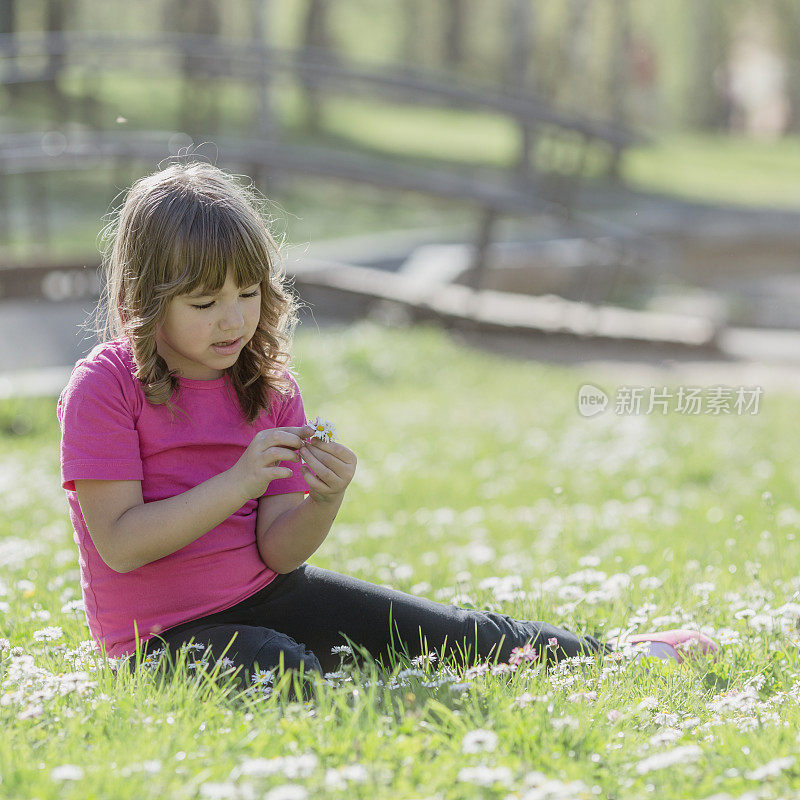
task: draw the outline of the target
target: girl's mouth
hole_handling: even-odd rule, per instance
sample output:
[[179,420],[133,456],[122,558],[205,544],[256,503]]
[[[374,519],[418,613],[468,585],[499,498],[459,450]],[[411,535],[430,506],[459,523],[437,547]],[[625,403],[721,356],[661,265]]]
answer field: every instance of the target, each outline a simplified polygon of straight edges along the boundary
[[234,353],[238,350],[241,343],[241,337],[236,339],[212,344],[213,349],[218,353],[224,355],[228,355]]

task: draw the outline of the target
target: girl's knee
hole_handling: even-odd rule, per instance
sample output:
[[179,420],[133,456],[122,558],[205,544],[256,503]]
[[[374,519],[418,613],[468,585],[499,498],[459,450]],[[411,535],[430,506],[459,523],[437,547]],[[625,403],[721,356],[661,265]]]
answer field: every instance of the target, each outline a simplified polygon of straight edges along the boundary
[[253,659],[254,666],[262,670],[274,670],[279,669],[282,662],[284,670],[303,671],[306,675],[313,671],[323,675],[323,670],[317,656],[311,651],[306,649],[305,645],[282,633],[274,632],[258,651]]
[[253,660],[252,671],[246,671],[242,681],[268,688],[272,688],[280,671],[302,675],[300,695],[296,695],[294,684],[289,689],[291,699],[313,700],[315,694],[314,683],[311,679],[314,673],[322,676],[323,670],[319,661],[314,653],[284,634],[276,633],[259,650]]

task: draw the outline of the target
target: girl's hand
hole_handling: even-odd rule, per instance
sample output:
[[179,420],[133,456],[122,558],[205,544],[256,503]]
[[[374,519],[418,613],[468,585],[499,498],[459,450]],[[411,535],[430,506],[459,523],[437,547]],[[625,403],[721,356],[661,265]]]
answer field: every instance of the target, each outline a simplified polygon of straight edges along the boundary
[[308,425],[300,427],[287,427],[261,430],[255,435],[250,444],[235,465],[230,470],[236,477],[248,499],[256,499],[263,495],[270,483],[274,480],[290,477],[293,472],[287,467],[277,466],[282,461],[300,461],[298,450],[303,444],[303,439],[311,435],[314,429]]
[[301,472],[309,487],[309,497],[314,501],[320,503],[331,503],[340,502],[348,485],[354,476],[357,460],[355,454],[342,444],[335,442],[327,442],[314,438],[306,442],[300,449],[300,454],[304,463],[301,467]]

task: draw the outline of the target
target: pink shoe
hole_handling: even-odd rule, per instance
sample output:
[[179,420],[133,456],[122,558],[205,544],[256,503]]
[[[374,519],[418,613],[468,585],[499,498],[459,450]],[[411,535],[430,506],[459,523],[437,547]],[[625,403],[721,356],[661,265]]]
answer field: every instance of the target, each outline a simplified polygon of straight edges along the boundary
[[716,654],[720,648],[710,637],[696,631],[684,629],[674,629],[660,632],[641,634],[631,636],[624,641],[625,644],[633,645],[649,641],[649,651],[644,651],[651,656],[664,659],[671,658],[681,664],[685,658],[691,658],[693,654],[698,655]]

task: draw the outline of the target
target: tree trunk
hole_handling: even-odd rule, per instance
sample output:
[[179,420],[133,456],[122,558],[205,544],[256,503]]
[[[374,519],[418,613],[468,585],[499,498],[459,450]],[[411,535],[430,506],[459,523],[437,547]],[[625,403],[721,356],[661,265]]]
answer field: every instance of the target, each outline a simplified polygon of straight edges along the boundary
[[[303,42],[305,50],[302,56],[304,60],[311,63],[323,60],[329,56],[330,46],[330,40],[328,25],[329,0],[309,0],[304,27],[304,38]],[[309,130],[318,131],[321,125],[322,109],[317,80],[311,74],[300,77],[300,83],[303,87],[305,92],[306,118],[305,123]]]
[[[630,0],[614,0],[614,23],[611,62],[608,72],[609,82],[609,101],[611,117],[614,123],[625,126],[628,121],[626,102],[630,85],[630,66],[629,55],[631,44]],[[621,150],[617,147],[613,147],[608,165],[608,176],[616,181],[620,178]]]
[[521,91],[527,86],[530,66],[531,53],[535,46],[533,41],[534,13],[531,0],[510,0],[508,22],[509,57],[507,67],[507,82],[511,87]]
[[786,82],[786,90],[790,105],[787,133],[800,134],[800,11],[795,0],[775,0],[775,11],[783,44],[783,54],[784,61],[787,65]]
[[[66,53],[59,51],[48,56],[47,69],[47,77],[44,84],[51,99],[51,105],[55,118],[60,122],[65,121],[68,113],[66,98],[61,91],[58,84],[59,77],[66,61]],[[60,44],[65,26],[66,18],[72,4],[70,0],[47,0],[46,11],[46,28],[52,35],[56,43]]]
[[689,108],[689,117],[691,122],[700,129],[717,130],[726,126],[727,118],[723,94],[720,90],[720,70],[724,68],[724,56],[727,33],[717,0],[693,0],[690,4],[689,20],[693,55],[690,73]]
[[583,108],[583,103],[591,92],[591,87],[587,77],[589,73],[586,62],[587,32],[587,23],[592,0],[571,0],[569,8],[568,25],[564,38],[566,73],[564,84],[570,91],[570,95],[566,99],[568,105],[577,108]]
[[[208,80],[225,66],[218,59],[206,57],[193,50],[185,52],[181,61],[182,83],[182,92],[180,108],[180,126],[183,131],[193,137],[205,135],[210,132],[217,132],[219,128],[219,109],[216,87]],[[164,28],[179,33],[210,36],[218,36],[220,31],[220,19],[217,7],[213,0],[169,0],[164,10]]]
[[[533,40],[533,8],[530,0],[510,0],[508,20],[510,49],[507,67],[507,83],[512,91],[525,92],[529,89],[528,80]],[[534,131],[527,123],[519,122],[520,147],[517,163],[522,174],[526,176],[531,172],[531,155],[534,144]]]
[[[259,137],[263,139],[271,138],[274,134],[274,120],[271,99],[271,71],[266,65],[259,69],[259,78],[255,84],[255,105],[257,117],[257,129]],[[270,43],[267,34],[270,0],[251,0],[251,37],[254,44],[265,48]]]
[[444,66],[449,69],[456,69],[461,66],[464,58],[464,43],[466,8],[466,0],[445,0],[444,8],[445,14],[444,49]]
[[[263,66],[259,68],[259,77],[254,84],[254,105],[256,116],[256,135],[261,141],[278,138],[271,99],[271,71],[264,61],[260,61]],[[268,29],[269,7],[270,0],[251,0],[251,35],[253,43],[262,46],[270,45],[270,40],[267,34]],[[262,192],[267,193],[269,188],[267,184],[268,176],[266,171],[259,163],[253,163],[250,167],[250,173],[256,185]]]
[[610,111],[612,118],[616,123],[624,125],[628,121],[626,104],[625,100],[629,89],[630,69],[629,56],[631,40],[630,0],[614,0],[614,23],[611,53],[611,63],[608,70],[608,77],[609,83],[608,92]]
[[[14,34],[16,30],[16,0],[0,0],[0,34]],[[5,85],[6,91],[11,99],[17,99],[21,94],[22,83],[10,83]],[[15,42],[5,49],[5,56],[9,58],[14,58],[17,50]]]
[[420,20],[424,6],[421,0],[403,0],[402,5],[403,23],[402,52],[401,57],[404,65],[411,67],[420,65],[423,56],[420,45]]

